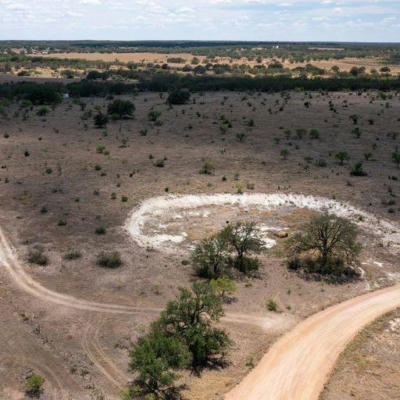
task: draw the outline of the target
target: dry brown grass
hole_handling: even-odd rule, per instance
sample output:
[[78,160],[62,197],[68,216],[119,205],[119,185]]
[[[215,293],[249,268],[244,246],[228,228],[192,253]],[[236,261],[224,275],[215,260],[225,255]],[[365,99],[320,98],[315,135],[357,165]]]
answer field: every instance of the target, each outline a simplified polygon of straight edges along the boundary
[[[399,171],[391,160],[391,153],[400,140],[387,134],[398,131],[399,97],[393,97],[387,109],[382,101],[369,102],[373,94],[359,96],[339,92],[325,97],[315,92],[311,101],[301,93],[293,93],[283,112],[278,112],[282,99],[279,94],[208,93],[202,96],[195,94],[196,103],[170,109],[157,93],[142,93],[133,99],[136,106],[135,119],[110,123],[106,129],[94,129],[92,119],[82,121],[80,107],[71,100],[65,101],[44,118],[36,116],[36,107],[25,121],[15,104],[7,110],[9,119],[1,121],[1,134],[8,132],[9,138],[0,137],[1,166],[0,173],[0,223],[24,260],[31,246],[42,245],[50,263],[46,268],[25,266],[27,272],[48,288],[83,298],[103,302],[152,307],[164,307],[167,300],[175,296],[178,286],[189,286],[194,279],[191,267],[181,263],[187,256],[178,254],[168,255],[138,247],[121,228],[129,212],[144,199],[165,194],[165,187],[172,193],[235,193],[237,184],[251,182],[257,192],[296,192],[338,198],[386,218],[389,214],[381,199],[387,199],[389,184],[395,194],[399,194],[399,181],[388,180],[388,176],[399,176]],[[0,347],[0,359],[7,359],[7,369],[3,370],[1,392],[8,393],[21,387],[21,377],[27,368],[37,368],[36,357],[54,371],[55,377],[46,369],[42,373],[48,381],[47,390],[68,378],[67,389],[87,394],[95,387],[108,395],[116,395],[117,391],[88,358],[82,347],[82,327],[91,324],[97,333],[98,345],[110,360],[126,373],[130,343],[135,341],[155,315],[140,313],[134,316],[105,317],[101,324],[90,315],[44,303],[16,289],[6,273],[1,276],[1,320],[5,346]],[[261,256],[260,278],[240,281],[236,301],[226,307],[229,312],[268,317],[265,305],[266,298],[275,298],[290,320],[303,318],[327,306],[366,291],[366,281],[338,287],[304,280],[288,272],[282,258],[282,247],[280,252],[270,252]],[[223,323],[236,342],[230,356],[231,364],[225,370],[205,372],[203,379],[185,377],[193,389],[187,393],[190,399],[215,399],[246,374],[248,357],[253,354],[262,355],[277,334],[244,324]],[[368,245],[362,256],[371,286],[388,284],[386,273],[396,271],[396,259],[365,235],[362,240]],[[102,251],[120,251],[124,264],[117,270],[98,269],[95,256]],[[284,140],[284,128],[295,132],[296,128],[319,129],[320,140]],[[364,167],[370,174],[364,178],[349,177],[350,166],[374,147],[374,161],[365,162]],[[332,155],[343,148],[353,157],[348,165],[340,167]],[[353,114],[360,115],[361,138],[357,139],[350,133],[354,126],[348,117]],[[148,113],[152,106],[161,112],[162,126],[155,126],[148,121]],[[312,164],[305,170],[307,156],[327,159],[328,168],[320,168]],[[218,122],[222,114],[232,122],[233,129],[221,136]],[[214,175],[198,174],[205,157],[215,164]],[[88,109],[106,108],[107,102],[99,98],[84,99]],[[308,216],[299,211],[296,218],[281,215],[282,221],[295,225]],[[68,251],[79,251],[83,257],[70,261],[62,260]],[[156,159],[167,157],[164,169],[154,167],[150,154]],[[282,161],[279,154],[284,147],[290,150],[288,161]],[[107,229],[107,235],[95,235],[94,230],[101,225]],[[246,140],[242,143],[235,138],[237,132],[247,132]],[[97,145],[105,146],[110,155],[96,153]],[[338,107],[338,115],[329,111],[329,99]],[[19,313],[29,314],[29,323],[18,318]],[[384,262],[383,269],[373,265],[373,259]],[[308,110],[303,106],[306,100],[313,103]],[[375,118],[375,125],[368,125],[367,118]],[[143,128],[149,129],[146,137],[139,134]],[[66,220],[67,226],[57,226],[60,219]],[[254,118],[254,129],[245,122]],[[349,108],[342,108],[343,100],[348,100]],[[389,217],[399,221],[398,211]],[[39,212],[44,205],[48,211],[45,215]],[[281,137],[280,144],[275,144],[274,137]],[[128,196],[128,202],[121,202],[121,196]],[[27,345],[21,347],[14,336]],[[97,164],[102,167],[101,171],[94,170]],[[25,150],[29,150],[30,156],[24,157]],[[110,197],[116,192],[116,201]]]
[[321,400],[374,400],[378,399],[387,400],[397,399],[400,391],[400,372],[398,367],[400,360],[400,325],[394,328],[390,325],[391,321],[400,320],[400,309],[382,317],[359,333],[340,358],[327,386],[324,392],[321,396]]

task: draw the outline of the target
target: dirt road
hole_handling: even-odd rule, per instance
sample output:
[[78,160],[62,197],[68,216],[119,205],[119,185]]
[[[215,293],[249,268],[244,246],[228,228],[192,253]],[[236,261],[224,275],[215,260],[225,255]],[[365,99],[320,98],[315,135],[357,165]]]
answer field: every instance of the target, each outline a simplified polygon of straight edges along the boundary
[[276,343],[262,359],[260,363],[250,372],[242,382],[226,395],[225,400],[317,400],[329,375],[339,355],[360,329],[381,315],[400,306],[400,284],[392,287],[358,297],[329,308],[303,321]]
[[[339,355],[359,330],[382,314],[400,306],[400,285],[355,298],[325,310],[305,320],[275,344],[258,365],[239,385],[226,395],[226,400],[317,400],[325,382]],[[26,273],[18,259],[17,255],[0,228],[0,261],[18,286],[26,292],[46,302],[80,310],[114,314],[159,313],[160,309],[138,307],[127,305],[97,303],[53,291],[43,286]],[[119,370],[98,344],[87,339],[92,336],[89,325],[82,344],[89,357],[111,384],[117,388],[122,387],[126,381],[126,375]],[[236,314],[227,314],[224,319],[226,322],[258,325],[264,329],[269,329],[291,323],[282,315],[256,316]]]
[[[151,313],[156,317],[160,312],[161,308],[145,307],[138,307],[126,305],[99,303],[56,292],[45,287],[25,272],[23,265],[19,262],[16,251],[9,242],[0,227],[0,262],[18,287],[27,293],[47,303],[51,303],[61,306],[78,310],[95,312],[99,314],[120,314]],[[81,343],[90,360],[104,376],[112,387],[118,392],[128,383],[129,377],[124,371],[120,371],[111,358],[103,351],[96,335],[98,331],[98,324],[89,322],[83,333]],[[295,319],[288,316],[271,314],[264,316],[254,316],[246,314],[228,313],[222,318],[226,322],[252,325],[256,325],[263,329],[273,331],[279,331],[287,328],[295,323]],[[53,368],[52,376],[54,389],[60,393],[53,398],[62,398],[60,394],[65,388],[60,384],[63,374],[55,375],[56,368]],[[49,374],[42,371],[49,382]],[[67,393],[72,386],[68,385]],[[23,355],[27,353],[22,350]],[[46,365],[46,361],[41,364]]]
[[[90,311],[102,313],[117,314],[153,313],[157,316],[163,309],[152,307],[138,307],[125,305],[95,302],[56,292],[49,289],[43,286],[26,273],[18,259],[15,251],[0,228],[0,264],[3,264],[11,277],[20,288],[31,295],[46,302],[50,302],[57,305],[84,311]],[[222,320],[227,322],[253,325],[257,325],[263,329],[271,329],[293,323],[295,319],[287,316],[281,316],[272,314],[265,316],[254,316],[247,314],[227,313]]]

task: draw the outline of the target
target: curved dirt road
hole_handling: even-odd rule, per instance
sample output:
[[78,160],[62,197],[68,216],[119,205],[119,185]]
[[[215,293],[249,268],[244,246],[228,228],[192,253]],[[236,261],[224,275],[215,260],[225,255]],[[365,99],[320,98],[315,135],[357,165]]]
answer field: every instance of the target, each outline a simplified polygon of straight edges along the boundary
[[[156,315],[163,309],[152,307],[138,307],[125,305],[101,303],[77,298],[72,296],[56,292],[43,286],[29,275],[25,271],[18,259],[16,252],[5,236],[0,227],[0,264],[4,266],[9,275],[20,288],[27,293],[45,302],[50,302],[65,307],[83,311],[112,314],[122,314],[131,315],[137,313],[153,313]],[[125,386],[129,379],[128,375],[118,369],[118,368],[102,349],[90,323],[88,324],[82,336],[81,344],[90,359],[96,367],[105,377],[112,387],[119,390]],[[293,324],[296,320],[277,315],[261,316],[254,316],[246,314],[227,313],[222,319],[226,322],[253,325],[259,326],[262,329],[280,329]],[[54,379],[53,386],[61,391],[63,388],[54,373],[51,373]],[[49,374],[45,374],[50,382]],[[58,395],[54,398],[63,398]],[[61,373],[59,377],[64,376]],[[58,370],[54,367],[54,371]]]
[[[3,264],[10,275],[18,286],[23,290],[31,295],[44,301],[66,307],[84,311],[91,311],[103,313],[117,314],[153,313],[157,314],[161,312],[162,308],[150,307],[139,307],[124,305],[106,303],[102,303],[81,299],[68,295],[56,292],[43,286],[26,273],[23,267],[19,262],[16,253],[0,228],[0,264]],[[285,317],[273,314],[263,317],[246,314],[228,313],[221,320],[233,323],[239,323],[252,325],[256,325],[263,329],[269,329],[280,326],[285,323],[291,323],[291,320]]]
[[271,347],[269,351],[255,368],[247,375],[243,381],[225,396],[225,400],[317,400],[332,369],[338,357],[358,331],[381,315],[400,306],[400,285],[387,288],[358,297],[329,308],[303,321]]
[[26,292],[42,300],[70,308],[81,310],[120,314],[131,314],[137,312],[159,312],[160,310],[156,308],[137,307],[113,304],[101,303],[80,299],[53,291],[43,286],[26,273],[18,260],[16,253],[0,228],[0,263],[3,264],[10,275],[19,287]]
[[[226,395],[226,400],[317,400],[325,382],[339,355],[359,330],[382,314],[400,306],[400,285],[355,298],[330,308],[313,316],[302,322],[275,344],[263,358],[257,367],[236,387]],[[0,228],[0,261],[18,286],[26,292],[44,301],[79,310],[116,314],[132,314],[140,312],[158,313],[160,309],[94,302],[59,293],[46,288],[27,274],[18,260],[17,255]],[[99,345],[92,347],[93,343],[86,341],[83,345],[89,357],[112,385],[116,387],[122,386],[125,377],[101,349]],[[227,322],[240,323],[257,325],[265,329],[280,325],[284,316],[264,317],[236,314],[228,314],[223,318]]]

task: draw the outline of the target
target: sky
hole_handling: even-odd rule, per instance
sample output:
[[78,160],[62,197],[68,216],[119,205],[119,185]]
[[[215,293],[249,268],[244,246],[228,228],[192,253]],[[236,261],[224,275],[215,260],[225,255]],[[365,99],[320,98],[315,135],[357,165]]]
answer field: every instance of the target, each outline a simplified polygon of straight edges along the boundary
[[0,40],[72,40],[87,39],[110,40],[243,40],[266,41],[325,41],[400,42],[400,0],[147,0],[0,0]]

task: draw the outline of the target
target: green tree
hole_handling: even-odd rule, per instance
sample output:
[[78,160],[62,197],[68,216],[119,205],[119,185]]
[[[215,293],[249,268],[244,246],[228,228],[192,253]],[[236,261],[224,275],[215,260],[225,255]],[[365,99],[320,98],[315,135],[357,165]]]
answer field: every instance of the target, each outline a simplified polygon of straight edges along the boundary
[[135,106],[131,101],[127,100],[126,100],[117,99],[112,102],[108,104],[107,111],[108,114],[114,116],[118,119],[129,118],[127,117],[132,117],[135,110]]
[[309,264],[308,267],[312,267],[317,272],[324,274],[331,274],[342,273],[344,264],[351,266],[357,263],[359,254],[361,250],[361,246],[357,241],[358,230],[354,224],[346,219],[327,214],[312,218],[309,222],[303,226],[299,232],[294,235],[288,240],[287,247],[291,259],[305,254],[312,254],[316,259],[316,264]]
[[225,228],[226,234],[229,238],[230,245],[231,245],[236,253],[234,261],[234,265],[240,272],[247,273],[257,269],[258,269],[258,259],[249,257],[249,254],[254,253],[260,253],[263,249],[263,243],[259,236],[259,232],[254,222],[248,222],[242,223],[240,222],[233,226],[229,225]]
[[353,176],[359,176],[359,177],[363,176],[367,176],[369,174],[365,171],[364,171],[362,162],[360,161],[361,162],[357,162],[353,167],[350,173]]
[[150,395],[157,399],[176,399],[180,398],[180,391],[181,387],[176,386],[176,381],[179,377],[176,371],[180,369],[185,368],[191,363],[191,356],[186,345],[181,342],[179,338],[171,335],[166,335],[158,329],[157,322],[151,326],[150,333],[140,338],[133,347],[130,353],[130,361],[129,366],[132,371],[138,374],[129,391],[130,398],[137,398],[141,399]]
[[214,290],[216,294],[222,298],[222,300],[227,300],[227,295],[231,295],[236,292],[237,288],[237,286],[236,282],[230,279],[225,276],[222,276],[216,279],[212,279],[210,282],[210,285]]
[[230,345],[231,341],[228,336],[223,330],[216,328],[211,325],[212,322],[217,322],[223,314],[222,301],[209,284],[205,283],[194,283],[191,291],[183,288],[180,289],[180,294],[177,300],[169,302],[165,311],[162,312],[159,322],[159,326],[167,334],[179,337],[187,346],[192,356],[192,362],[191,366],[194,371],[198,372],[203,368],[210,365],[223,364],[227,349]]
[[152,399],[172,400],[181,398],[182,385],[177,385],[178,375],[179,370],[189,368],[198,373],[206,366],[223,365],[227,349],[232,343],[228,336],[223,330],[213,327],[212,323],[218,321],[223,314],[222,301],[213,288],[206,283],[194,283],[191,290],[181,288],[177,299],[169,302],[158,320],[153,322],[148,333],[140,338],[130,352],[130,370],[136,373],[136,378],[129,389],[124,395],[125,399]]
[[201,277],[210,279],[219,277],[223,273],[227,263],[229,237],[227,231],[223,230],[218,234],[203,240],[197,245],[192,255],[192,261],[195,267],[197,274]]
[[337,153],[336,152],[335,157],[338,161],[339,160],[340,165],[342,165],[345,163],[343,162],[350,159],[350,158],[349,154],[345,151],[341,151]]

